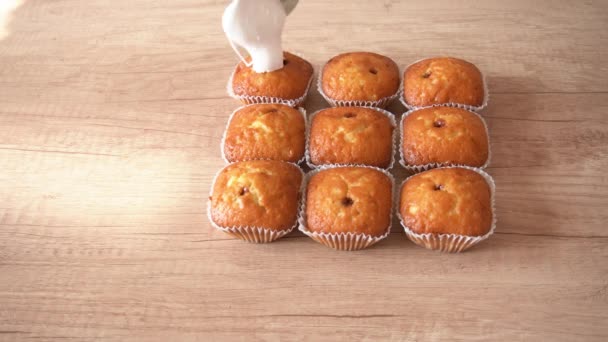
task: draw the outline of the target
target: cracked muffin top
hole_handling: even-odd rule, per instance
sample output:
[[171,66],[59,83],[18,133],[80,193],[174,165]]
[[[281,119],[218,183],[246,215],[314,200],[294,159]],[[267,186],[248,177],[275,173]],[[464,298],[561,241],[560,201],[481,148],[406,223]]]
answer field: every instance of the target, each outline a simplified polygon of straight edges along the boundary
[[306,202],[306,222],[308,230],[314,232],[337,233],[345,233],[349,232],[374,236],[381,236],[386,233],[390,226],[392,201],[392,183],[390,178],[382,172],[372,168],[360,167],[339,167],[322,170],[312,176],[308,184]]
[[288,106],[279,104],[256,104],[243,107],[234,113],[226,130],[223,148],[224,157],[230,162],[260,159],[265,159],[292,162],[298,162],[303,158],[305,147],[305,121],[302,112]]
[[403,80],[403,94],[405,102],[410,106],[419,107],[442,104],[455,103],[478,107],[483,104],[485,93],[482,74],[476,66],[464,60],[450,57],[439,57],[422,60],[411,65],[405,70]]
[[398,92],[399,86],[399,69],[395,62],[391,59],[385,56],[369,52],[351,52],[338,55],[330,59],[324,67],[322,73],[321,86],[325,95],[334,100],[351,101],[377,101],[394,95]]
[[210,215],[213,222],[220,227],[258,227],[276,230],[288,230],[296,223],[302,178],[302,171],[293,164],[277,161],[257,160],[255,161],[247,161],[230,164],[220,171],[216,178],[211,197]]
[[474,113],[463,109],[452,107],[428,107],[410,113],[402,122],[402,135],[401,148],[403,160],[409,165],[423,165],[432,163],[445,164],[454,164],[481,167],[487,162],[489,155],[489,141],[485,125],[482,118]]

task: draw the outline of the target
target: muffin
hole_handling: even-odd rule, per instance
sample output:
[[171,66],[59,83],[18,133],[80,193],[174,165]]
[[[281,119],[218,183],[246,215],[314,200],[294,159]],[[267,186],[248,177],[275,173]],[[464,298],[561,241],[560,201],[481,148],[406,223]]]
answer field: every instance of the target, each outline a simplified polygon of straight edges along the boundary
[[475,113],[463,109],[452,107],[429,107],[408,113],[402,120],[401,131],[401,164],[406,168],[416,172],[444,165],[463,165],[475,167],[483,167],[487,164],[489,157],[489,140],[486,126],[482,118]]
[[392,196],[392,179],[390,175],[377,169],[369,167],[335,167],[323,169],[313,173],[309,180],[306,192],[305,209],[300,228],[303,232],[324,245],[341,250],[355,250],[368,247],[386,237],[389,233],[391,218]]
[[483,77],[479,69],[474,65],[464,60],[448,57],[442,57],[422,60],[411,65],[404,71],[403,86],[403,102],[409,108],[414,108],[435,105],[448,105],[459,106],[473,110],[481,109],[484,105],[484,101],[486,96]]
[[319,82],[319,91],[331,106],[360,106],[385,107],[397,96],[399,88],[399,70],[395,62],[389,58],[381,55],[369,52],[351,52],[336,56],[329,60],[323,69]]
[[399,210],[401,222],[409,239],[415,243],[430,249],[437,249],[450,252],[457,252],[462,251],[474,245],[488,237],[491,233],[495,224],[495,219],[493,211],[493,197],[494,187],[492,179],[484,171],[468,168],[455,167],[435,169],[423,172],[406,179],[401,188]]
[[232,116],[225,132],[223,143],[223,155],[228,162],[233,162],[260,159],[276,160],[297,163],[303,159],[305,147],[305,121],[303,113],[286,105],[278,104],[255,104],[239,108]]
[[293,164],[277,161],[256,160],[240,162],[228,165],[218,173],[214,182],[209,203],[209,214],[210,220],[217,228],[238,238],[251,242],[269,242],[277,239],[289,233],[295,226],[297,220],[300,191],[303,177],[300,169]]
[[257,73],[253,71],[251,67],[247,67],[244,62],[240,62],[237,66],[231,78],[228,89],[231,96],[247,104],[258,103],[282,103],[294,107],[300,105],[304,100],[311,82],[313,74],[313,68],[311,64],[305,60],[288,52],[284,52],[284,68],[270,72],[262,73]]
[[394,121],[392,114],[375,109],[363,107],[336,107],[322,110],[314,114],[311,118],[308,149],[309,163],[311,167],[328,164],[354,164],[367,165],[385,168],[391,166],[393,158],[393,145]]

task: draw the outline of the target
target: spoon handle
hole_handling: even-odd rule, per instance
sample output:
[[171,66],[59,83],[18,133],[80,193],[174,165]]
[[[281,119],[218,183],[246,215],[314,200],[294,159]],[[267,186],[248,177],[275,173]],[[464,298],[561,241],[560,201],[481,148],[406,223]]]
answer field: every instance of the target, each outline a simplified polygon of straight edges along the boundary
[[288,15],[291,13],[298,3],[298,0],[280,0],[284,8],[287,15]]

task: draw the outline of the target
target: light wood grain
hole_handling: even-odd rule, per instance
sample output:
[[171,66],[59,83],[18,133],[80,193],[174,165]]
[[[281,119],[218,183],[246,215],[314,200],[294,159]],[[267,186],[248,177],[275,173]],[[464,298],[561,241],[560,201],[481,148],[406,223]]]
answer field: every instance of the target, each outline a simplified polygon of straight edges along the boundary
[[[8,28],[10,34],[0,44],[0,341],[106,340],[111,341],[257,340],[274,341],[365,340],[369,341],[498,340],[605,341],[608,337],[608,157],[608,66],[608,3],[599,1],[332,1],[304,0],[289,18],[284,37],[286,48],[307,57],[317,68],[333,55],[347,50],[371,50],[391,56],[402,67],[418,59],[439,54],[457,55],[477,63],[488,77],[491,94],[490,106],[482,113],[490,125],[493,159],[489,171],[497,181],[498,228],[493,238],[464,254],[450,255],[427,251],[407,242],[396,221],[391,236],[371,249],[353,253],[334,252],[295,232],[279,242],[264,246],[245,244],[211,228],[204,213],[210,183],[216,171],[223,166],[218,145],[228,116],[239,104],[226,96],[225,85],[236,59],[221,33],[220,16],[226,1],[104,1],[27,1],[15,12]],[[306,103],[309,112],[326,106],[316,92]],[[390,108],[399,115],[404,109],[397,103]],[[399,181],[405,173],[397,167]]]

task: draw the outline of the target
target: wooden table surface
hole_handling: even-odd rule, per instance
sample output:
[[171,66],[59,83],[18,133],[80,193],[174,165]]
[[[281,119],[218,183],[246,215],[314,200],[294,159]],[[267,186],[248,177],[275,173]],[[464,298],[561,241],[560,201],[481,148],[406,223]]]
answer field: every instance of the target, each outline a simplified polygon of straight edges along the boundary
[[[402,67],[420,58],[448,54],[473,61],[486,73],[491,93],[490,105],[483,112],[491,131],[493,158],[489,171],[497,182],[497,232],[488,241],[463,254],[444,254],[422,249],[407,241],[396,220],[390,237],[369,250],[341,253],[317,244],[297,231],[270,245],[247,244],[213,229],[204,214],[212,176],[224,165],[218,145],[229,114],[239,105],[226,94],[225,86],[236,59],[221,30],[220,19],[227,1],[179,0],[54,0],[27,1],[13,12],[0,47],[0,341],[102,340],[106,341],[343,340],[391,341],[464,340],[607,341],[608,335],[608,163],[608,1],[343,1],[303,0],[286,24],[285,49],[302,54],[318,68],[331,56],[345,51],[370,50],[389,55]],[[315,91],[306,103],[309,112],[326,106]],[[389,108],[400,116],[404,109],[398,103]],[[401,180],[405,174],[398,166],[395,172]]]

